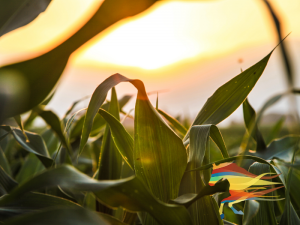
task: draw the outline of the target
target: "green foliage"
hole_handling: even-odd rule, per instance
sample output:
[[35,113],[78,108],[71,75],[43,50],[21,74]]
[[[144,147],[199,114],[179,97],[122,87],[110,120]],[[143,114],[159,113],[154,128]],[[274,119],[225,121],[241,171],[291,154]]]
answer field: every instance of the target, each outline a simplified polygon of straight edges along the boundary
[[[109,77],[98,86],[91,97],[88,108],[73,112],[74,108],[81,100],[74,102],[61,120],[54,112],[43,109],[53,96],[53,90],[64,68],[71,53],[87,41],[112,24],[126,17],[134,15],[150,7],[155,1],[149,0],[126,2],[119,0],[107,0],[101,4],[88,22],[71,37],[63,43],[50,51],[33,59],[0,68],[0,77],[1,85],[12,86],[22,81],[24,85],[13,87],[11,92],[1,95],[0,123],[0,224],[139,224],[148,225],[160,224],[164,225],[233,224],[237,221],[241,224],[299,224],[300,200],[299,191],[300,187],[299,156],[299,135],[290,133],[286,136],[276,139],[283,124],[283,119],[279,120],[268,133],[265,143],[259,124],[264,111],[288,93],[277,95],[269,100],[257,114],[246,98],[262,74],[273,51],[260,61],[219,88],[207,101],[188,130],[179,120],[158,109],[158,100],[155,108],[151,105],[142,81],[115,74]],[[213,164],[235,161],[254,174],[269,172],[280,174],[275,180],[285,186],[275,193],[285,199],[280,201],[248,201],[237,206],[244,212],[244,216],[232,215],[225,210],[225,221],[219,216],[219,204],[225,194],[229,194],[229,182],[221,179],[214,187],[208,184]],[[237,109],[243,103],[246,134],[241,144],[242,150],[238,155],[231,145],[226,144],[217,125]],[[28,9],[14,1],[4,4],[8,12],[0,16],[0,35],[27,23],[45,9],[47,1],[33,13],[23,14]],[[138,90],[134,114],[134,131],[129,131],[120,121],[127,113],[122,109],[132,96],[127,95],[118,99],[115,86],[122,82],[129,82]],[[37,117],[41,117],[47,125],[37,128],[32,125]],[[252,138],[256,143],[256,151],[247,147]],[[29,116],[23,123],[21,114],[30,110]],[[106,101],[107,94],[111,89],[111,101]],[[28,0],[30,10],[34,0]]]

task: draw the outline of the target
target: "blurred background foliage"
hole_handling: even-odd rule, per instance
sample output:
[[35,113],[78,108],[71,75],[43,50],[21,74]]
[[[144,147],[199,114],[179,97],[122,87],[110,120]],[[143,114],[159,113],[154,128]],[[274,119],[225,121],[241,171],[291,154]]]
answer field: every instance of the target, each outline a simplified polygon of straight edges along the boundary
[[[288,87],[286,92],[272,97],[256,113],[247,97],[263,72],[274,49],[264,58],[217,89],[204,105],[194,120],[183,116],[174,117],[160,109],[158,92],[155,108],[150,102],[144,85],[142,81],[115,74],[109,77],[98,86],[91,97],[88,107],[78,110],[77,105],[91,96],[75,101],[62,118],[46,108],[55,93],[57,82],[61,76],[71,54],[90,39],[121,19],[136,15],[150,7],[156,1],[144,0],[127,2],[122,0],[106,0],[95,4],[95,12],[84,25],[66,40],[51,50],[35,58],[0,67],[0,223],[6,224],[185,224],[300,224],[300,212],[299,133],[299,119],[295,97],[300,92],[296,88],[292,60],[283,41],[282,25],[269,0],[263,1],[269,11],[277,31],[279,45],[276,50],[281,52]],[[257,175],[266,172],[281,174],[273,180],[282,183],[285,188],[277,190],[274,195],[285,200],[264,202],[251,200],[234,205],[235,209],[244,211],[244,215],[236,215],[225,205],[225,220],[221,220],[218,209],[223,192],[227,192],[229,187],[227,180],[222,180],[214,188],[208,185],[212,164],[233,161]],[[29,23],[48,7],[51,1],[9,1],[0,0],[0,36]],[[118,96],[115,86],[123,82],[131,83],[138,91],[134,112],[124,110],[124,106],[134,97],[132,95]],[[266,110],[284,97],[288,97],[290,102],[290,113],[286,117],[270,116],[266,119],[263,115]],[[225,128],[216,126],[234,112],[241,105],[243,106],[244,124],[234,123]],[[43,121],[42,125],[37,126],[38,119]],[[106,98],[109,91],[111,98]]]

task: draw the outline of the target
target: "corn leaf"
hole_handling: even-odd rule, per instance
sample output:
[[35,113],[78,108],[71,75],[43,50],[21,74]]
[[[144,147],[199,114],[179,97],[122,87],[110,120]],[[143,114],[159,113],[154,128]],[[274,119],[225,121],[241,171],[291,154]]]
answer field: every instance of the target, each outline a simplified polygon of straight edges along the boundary
[[243,109],[244,121],[248,132],[253,138],[256,141],[257,145],[256,150],[259,152],[264,150],[265,148],[266,150],[266,145],[262,135],[258,128],[256,121],[256,113],[255,111],[250,104],[247,98],[246,99],[243,103]]
[[[286,187],[285,192],[285,208],[282,216],[280,221],[280,225],[286,224],[287,225],[295,225],[300,223],[300,219],[299,218],[295,212],[295,210],[291,209],[293,207],[290,201],[290,190],[292,175],[293,171],[293,167],[290,167],[286,178],[286,182],[285,187]],[[294,153],[291,162],[294,163],[295,161],[295,154],[298,149],[298,146],[295,146],[294,151]]]
[[56,114],[49,110],[44,110],[40,109],[40,111],[39,116],[48,124],[58,137],[62,143],[65,148],[71,153],[71,148],[69,142],[64,133],[62,125],[60,120]]
[[26,132],[29,142],[27,142],[26,138],[21,130],[12,127],[6,126],[0,126],[0,128],[4,129],[5,131],[10,132],[12,133],[16,141],[27,151],[33,153],[38,157],[45,167],[50,167],[53,163],[53,161],[50,157],[46,146],[41,136],[37,134],[29,132]]
[[68,200],[54,196],[40,193],[28,193],[16,200],[7,204],[4,206],[0,207],[0,221],[2,222],[7,219],[15,216],[32,212],[51,207],[58,206],[80,207],[80,205]]
[[271,159],[274,157],[278,157],[288,162],[291,161],[292,156],[293,154],[293,150],[295,146],[298,142],[300,138],[300,136],[294,135],[289,135],[279,139],[275,140],[269,144],[267,148],[264,150],[265,151],[252,153],[250,152],[246,154],[253,155],[254,155],[267,160],[267,159]]
[[181,178],[183,174],[187,163],[186,157],[186,151],[181,140],[162,119],[151,104],[147,96],[144,85],[140,80],[135,80],[129,79],[119,74],[115,74],[107,79],[98,86],[93,94],[89,104],[85,119],[80,146],[80,150],[82,151],[87,141],[89,134],[91,131],[94,118],[105,99],[108,91],[114,86],[121,82],[130,82],[138,89],[138,93],[135,110],[134,163],[135,172],[137,177],[144,181],[153,194],[160,200],[166,202],[177,197]]
[[[224,158],[228,158],[228,153],[224,142],[219,130],[216,126],[212,125],[200,125],[196,126],[193,126],[190,131],[190,146],[188,164],[186,170],[189,171],[206,164],[210,163],[210,152],[209,137],[211,137],[219,148]],[[216,204],[214,199],[209,196],[206,196],[196,201],[196,202],[188,208],[192,218],[194,224],[200,224],[204,223],[213,224],[221,224],[221,219],[218,210],[213,206]],[[186,195],[192,193],[200,193],[208,184],[209,179],[212,171],[208,170],[206,171],[197,171],[192,173],[186,172],[183,177],[181,182],[180,191],[180,195]]]
[[283,126],[283,125],[285,121],[285,117],[283,115],[273,126],[266,139],[266,143],[270,143],[272,140],[277,138],[280,131]]
[[257,215],[260,205],[257,201],[253,200],[247,200],[247,204],[248,204],[246,208],[244,209],[243,224],[243,225],[247,225],[249,221],[251,221],[253,217]]
[[[59,166],[59,167],[45,171],[24,183],[10,192],[9,194],[0,199],[0,208],[10,203],[15,201],[28,192],[42,188],[59,186],[62,188],[71,188],[78,191],[91,191],[105,204],[115,208],[119,207],[123,207],[131,211],[146,211],[151,214],[154,218],[162,224],[191,224],[189,214],[183,206],[170,205],[162,202],[152,195],[141,180],[136,177],[132,177],[125,179],[110,181],[98,181],[89,177],[70,166]],[[164,211],[164,215],[160,213]]]
[[11,175],[11,169],[8,161],[4,152],[1,147],[0,145],[0,164],[3,169],[7,174]]
[[[135,0],[130,2],[121,0],[107,0],[102,3],[98,2],[98,8],[95,13],[87,23],[68,39],[58,46],[50,51],[36,58],[6,66],[0,68],[0,77],[12,77],[7,73],[13,73],[18,80],[22,85],[22,87],[15,86],[15,93],[23,93],[17,96],[9,93],[3,97],[3,102],[7,102],[7,105],[4,105],[6,111],[0,112],[0,122],[5,118],[17,115],[27,111],[38,105],[50,94],[61,75],[66,65],[70,55],[83,44],[111,25],[124,18],[135,15],[143,11],[152,5],[156,0]],[[6,85],[6,82],[11,82],[11,80],[2,79],[5,81],[2,85]]]
[[180,134],[185,135],[187,131],[187,129],[182,125],[181,125],[179,121],[178,121],[174,118],[165,112],[159,109],[156,110],[171,124],[174,128],[180,132]]
[[269,162],[261,158],[255,156],[247,155],[243,155],[239,156],[235,156],[227,158],[213,162],[210,163],[200,167],[195,168],[195,169],[188,170],[185,172],[191,172],[205,170],[209,169],[213,167],[213,164],[219,165],[219,164],[227,162],[233,162],[235,160],[244,160],[246,159],[253,160],[260,163],[265,164],[272,166]]
[[[226,118],[236,110],[244,101],[258,80],[262,74],[273,51],[267,55],[267,56],[257,63],[229,81],[215,91],[215,93],[209,98],[196,117],[194,121],[191,126],[197,125],[208,124],[218,124]],[[189,137],[189,130],[183,140],[186,141]]]
[[169,201],[172,203],[180,205],[185,205],[183,206],[188,207],[191,205],[197,200],[205,196],[215,194],[219,192],[228,192],[230,184],[229,184],[228,180],[223,180],[225,181],[221,181],[217,182],[214,186],[208,186],[210,185],[205,186],[196,194],[191,193],[182,195],[175,199]]
[[[265,224],[276,225],[277,223],[274,209],[274,205],[273,201],[259,201],[260,206],[258,210],[257,214],[248,221],[244,221],[247,217],[248,216],[244,215],[243,223],[247,224],[248,225],[263,225]],[[265,173],[269,173],[271,172],[270,167],[269,165],[257,163],[253,163],[249,169],[249,172],[258,175]],[[248,212],[251,210],[247,208],[252,206],[250,205],[247,200],[245,203],[244,212]],[[271,193],[269,193],[264,196],[272,196],[275,194]]]
[[[114,143],[113,138],[112,140],[111,134],[110,127],[106,125],[106,129],[103,138],[100,155],[99,164],[99,168],[98,179],[101,180],[110,180],[119,179],[121,178],[122,162],[122,157]],[[115,119],[119,121],[120,119],[119,112],[119,108],[117,96],[115,88],[113,86],[111,93],[111,101],[109,105],[109,109],[108,110]]]
[[30,225],[41,225],[39,224],[47,225],[51,225],[55,224],[60,225],[66,224],[79,225],[83,224],[96,225],[107,225],[111,224],[114,225],[113,223],[109,223],[98,214],[97,213],[83,208],[79,208],[55,207],[24,215],[18,216],[9,220],[5,221],[4,225],[15,225],[19,224]]
[[111,135],[116,146],[124,160],[130,167],[132,169],[134,168],[133,149],[133,139],[120,122],[112,115],[108,112],[102,109],[99,109],[98,113],[103,117],[110,127],[111,133]]
[[46,9],[51,1],[52,0],[23,0],[25,1],[13,0],[8,1],[4,0],[0,0],[0,37],[6,33],[23,26],[29,23],[33,20],[42,12]]
[[6,192],[6,193],[10,191],[15,188],[18,184],[18,183],[5,172],[1,166],[0,167],[0,186],[2,186]]
[[[296,211],[299,211],[300,207],[299,199],[300,197],[299,189],[300,187],[300,173],[298,170],[294,170],[296,169],[291,170],[284,166],[275,159],[273,159],[272,162],[275,166],[273,166],[273,170],[278,174],[280,174],[279,178],[284,185],[286,190],[285,195],[285,203],[283,207],[284,212],[280,221],[280,224],[299,224],[300,222],[299,216]],[[291,163],[293,160],[293,154],[290,159]],[[287,182],[290,182],[289,187],[287,186]]]
[[29,179],[36,174],[40,172],[45,168],[41,162],[42,161],[39,161],[33,153],[29,153],[29,154],[25,160],[24,160],[23,164],[18,173],[16,177],[16,181],[19,183],[23,183],[25,181]]

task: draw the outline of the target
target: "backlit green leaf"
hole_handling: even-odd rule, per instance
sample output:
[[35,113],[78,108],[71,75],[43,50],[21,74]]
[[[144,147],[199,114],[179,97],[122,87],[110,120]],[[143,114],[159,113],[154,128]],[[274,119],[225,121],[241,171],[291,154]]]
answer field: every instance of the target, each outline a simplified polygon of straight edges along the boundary
[[[216,90],[214,94],[209,98],[198,114],[191,126],[197,125],[208,124],[218,124],[226,118],[236,110],[244,101],[262,74],[273,51],[267,55],[267,56],[257,63],[229,81]],[[189,130],[184,139],[185,142],[189,137]]]
[[114,117],[109,113],[102,109],[99,109],[98,113],[104,118],[110,127],[111,133],[113,139],[115,144],[123,158],[126,162],[132,169],[134,168],[133,151],[133,139],[120,122]]
[[183,135],[185,135],[187,131],[187,129],[176,120],[176,119],[169,115],[165,112],[159,109],[156,110],[171,124],[171,125]]

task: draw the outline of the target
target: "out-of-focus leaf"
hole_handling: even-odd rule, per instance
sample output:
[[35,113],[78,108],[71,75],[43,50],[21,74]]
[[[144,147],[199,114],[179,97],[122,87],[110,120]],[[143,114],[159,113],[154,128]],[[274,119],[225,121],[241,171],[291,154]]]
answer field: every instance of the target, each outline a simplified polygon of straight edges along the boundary
[[182,195],[175,199],[171,200],[170,201],[170,202],[175,204],[184,205],[185,207],[189,207],[191,205],[197,200],[205,196],[215,194],[219,192],[228,192],[230,184],[229,184],[228,180],[223,180],[225,181],[221,181],[217,182],[214,186],[208,186],[210,185],[205,186],[196,194],[191,193]]
[[179,123],[180,122],[176,120],[176,119],[169,115],[165,112],[159,109],[156,110],[169,122],[169,123],[183,135],[185,135],[187,131],[187,129]]
[[288,162],[291,160],[293,153],[293,149],[300,139],[300,136],[293,135],[289,135],[284,137],[280,139],[275,140],[269,144],[265,150],[260,152],[250,153],[252,152],[250,152],[246,154],[253,155],[254,155],[267,160],[268,159],[272,159],[273,157],[277,157]]
[[236,224],[226,220],[223,220],[224,225],[238,225]]
[[[119,179],[121,178],[122,160],[121,154],[119,153],[118,149],[114,143],[109,126],[107,126],[104,134],[101,148],[100,157],[99,162],[100,160],[98,178],[100,180],[110,180]],[[120,119],[119,112],[119,108],[116,91],[114,87],[113,87],[111,91],[111,100],[108,111],[111,113],[112,117],[114,117],[118,122]]]
[[61,142],[60,143],[59,139],[54,133],[51,128],[46,130],[41,134],[41,135],[46,144],[48,150],[50,155],[52,156],[52,154],[56,151],[58,147]]
[[13,217],[22,214],[29,213],[33,211],[38,211],[45,208],[57,206],[79,207],[81,206],[73,202],[65,199],[50,195],[43,194],[39,193],[28,193],[23,196],[15,201],[9,203],[4,206],[0,207],[0,221],[8,219],[9,217]]
[[[267,56],[257,63],[229,81],[216,90],[214,94],[209,98],[198,114],[191,126],[197,125],[208,124],[218,124],[226,118],[236,110],[244,101],[262,74],[272,53],[275,50],[272,50]],[[183,140],[186,141],[189,137],[189,130]]]
[[133,96],[131,95],[124,95],[119,101],[119,107],[121,111],[122,109],[129,101]]
[[266,149],[266,145],[262,135],[258,128],[256,121],[256,113],[255,111],[250,104],[247,98],[246,99],[243,103],[243,109],[244,121],[248,132],[253,138],[256,141],[257,145],[257,152],[259,152],[265,149]]
[[15,180],[10,177],[3,169],[0,165],[0,186],[1,186],[6,190],[4,191],[8,192],[15,188],[18,184]]
[[14,116],[14,118],[20,129],[22,130],[23,134],[26,138],[28,141],[28,139],[25,132],[21,117],[20,115],[16,115],[18,116]]
[[[90,136],[97,136],[101,130],[105,127],[105,121],[100,115],[96,115],[94,119],[92,128]],[[72,139],[80,136],[82,132],[84,122],[85,118],[85,115],[83,115],[76,121],[74,126],[71,130],[70,135],[70,139]],[[105,104],[100,108],[105,108],[105,110],[108,110],[109,104]],[[105,106],[107,107],[104,107]]]
[[[193,126],[190,131],[190,146],[188,164],[186,170],[189,171],[202,166],[203,165],[210,163],[210,151],[209,138],[211,137],[219,148],[224,158],[228,158],[229,156],[224,142],[219,130],[216,126],[212,125],[199,125],[197,126]],[[209,196],[206,196],[196,201],[193,205],[191,205],[188,209],[191,215],[194,224],[221,224],[221,219],[219,215],[219,212],[215,209],[213,199]],[[208,170],[206,171],[198,171],[191,173],[185,173],[182,179],[179,194],[182,195],[188,195],[191,193],[200,193],[208,184],[209,179],[212,171]]]
[[289,56],[287,49],[284,42],[280,40],[282,40],[282,29],[281,22],[275,12],[275,11],[272,6],[268,0],[266,0],[262,1],[266,4],[268,10],[271,15],[273,21],[276,28],[278,40],[282,42],[281,43],[280,47],[282,59],[284,66],[286,74],[286,77],[288,82],[289,88],[292,88],[294,85],[295,78],[295,74],[293,72],[292,63]]
[[[300,199],[300,195],[299,191],[300,187],[300,172],[296,170],[292,170],[290,182],[291,182],[290,187],[289,193],[290,205],[289,209],[290,211],[290,216],[291,220],[289,220],[295,224],[299,224],[300,222],[299,215],[297,215],[296,208],[298,209],[300,208],[300,204],[298,199]],[[279,178],[284,185],[287,190],[286,180],[288,176],[289,169],[285,167],[280,164],[278,164],[277,160],[272,160],[272,162],[275,166],[271,165],[273,166],[273,170],[279,175],[280,173]],[[287,217],[286,219],[287,214],[285,214],[285,219],[281,220],[287,222]],[[283,209],[284,211],[287,206],[289,205],[284,204]],[[292,157],[291,160],[289,161],[292,161]]]
[[97,87],[91,99],[86,115],[80,146],[80,150],[82,151],[87,141],[90,132],[92,128],[92,122],[98,110],[103,103],[110,88],[111,88],[121,82],[130,82],[138,89],[138,93],[135,110],[135,130],[134,165],[137,177],[141,178],[147,185],[155,196],[157,196],[159,200],[166,202],[177,197],[181,178],[184,172],[186,165],[186,151],[181,140],[168,126],[162,119],[151,104],[147,96],[143,83],[139,80],[133,80],[118,74],[116,74],[108,78]]
[[249,221],[251,221],[254,216],[256,216],[259,210],[260,205],[257,201],[253,200],[249,200],[247,201],[248,207],[245,208],[243,221],[243,225],[247,225]]
[[21,130],[12,127],[6,126],[1,126],[0,128],[12,133],[15,139],[23,148],[29,152],[34,153],[41,161],[44,165],[45,167],[49,167],[52,165],[53,161],[50,157],[46,146],[43,140],[40,135],[34,133],[28,132],[26,132],[29,142],[26,141],[26,137],[23,134]]
[[138,213],[133,213],[126,211],[125,210],[123,219],[122,221],[127,224],[133,225],[136,224],[137,214]]
[[[90,136],[97,136],[102,129],[103,129],[105,125],[105,121],[100,115],[96,115],[94,119],[93,124],[92,130]],[[73,128],[72,129],[70,136],[70,139],[72,139],[81,135],[82,130],[84,122],[85,116],[86,115],[83,115],[77,120]],[[132,97],[131,95],[124,95],[119,101],[118,99],[119,104],[120,112],[122,112],[122,109]],[[108,110],[109,106],[110,103],[108,102],[101,106],[101,109]]]
[[270,143],[273,139],[276,139],[284,123],[285,119],[284,115],[283,117],[281,117],[271,129],[271,131],[269,133],[268,137],[266,139],[266,143]]
[[88,98],[90,97],[88,96],[86,96],[74,102],[65,114],[64,118],[66,118],[73,110],[79,103],[87,99]]
[[269,162],[261,158],[254,156],[246,155],[242,155],[240,156],[236,156],[227,158],[213,162],[210,163],[200,167],[195,168],[195,169],[188,170],[185,172],[189,172],[205,170],[209,169],[213,167],[213,164],[219,165],[219,164],[227,162],[233,162],[235,160],[243,160],[248,159],[253,160],[260,163],[265,164],[272,166]]
[[43,119],[51,128],[54,131],[61,141],[64,147],[70,152],[71,152],[71,148],[69,143],[68,140],[64,134],[61,122],[57,115],[50,111],[41,110],[39,114],[39,116],[43,118]]
[[9,220],[5,221],[4,225],[15,225],[19,224],[30,225],[41,225],[39,224],[47,225],[51,225],[55,224],[60,225],[70,224],[75,225],[80,225],[84,224],[93,225],[108,225],[110,224],[100,217],[102,216],[95,212],[82,208],[55,207],[24,215],[18,216]]
[[[293,167],[289,168],[287,174],[285,169],[284,169],[280,166],[278,167],[282,170],[281,171],[276,170],[276,167],[273,166],[273,169],[278,173],[280,172],[281,174],[279,177],[284,185],[285,187],[285,202],[284,211],[281,217],[279,225],[293,225],[300,224],[300,220],[298,215],[297,214],[291,201],[294,197],[295,202],[299,205],[299,187],[300,177],[298,171],[293,172]],[[299,142],[294,146],[294,150],[291,158],[290,161],[292,164],[295,162],[295,158],[298,147]],[[273,162],[277,167],[276,161],[277,160],[273,160]],[[286,179],[283,178],[285,177]]]
[[105,119],[107,123],[110,127],[111,135],[115,144],[119,151],[125,161],[130,167],[132,169],[134,168],[133,149],[133,139],[130,135],[125,129],[123,125],[113,116],[109,113],[102,109],[99,109],[98,113]]
[[52,0],[26,0],[22,1],[16,0],[10,0],[8,1],[4,0],[0,0],[0,37],[6,33],[23,26],[29,23],[37,17],[40,13],[45,11],[51,1]]
[[36,58],[6,66],[0,68],[0,77],[6,71],[12,71],[20,76],[26,85],[24,87],[28,95],[22,99],[15,98],[11,99],[11,95],[6,96],[5,99],[9,101],[11,107],[2,113],[1,117],[6,118],[20,114],[29,110],[41,103],[50,93],[56,84],[62,73],[66,65],[70,55],[77,49],[86,42],[108,27],[122,19],[135,15],[145,10],[155,3],[155,0],[136,0],[132,1],[116,0],[107,0],[102,2],[98,1],[94,4],[95,9],[95,13],[86,24],[68,39],[52,50]]
[[101,217],[101,218],[107,222],[109,223],[107,224],[114,225],[125,225],[128,223],[124,223],[116,219],[116,218],[104,213],[98,213]]
[[173,205],[164,203],[159,200],[151,194],[141,180],[137,177],[133,177],[125,179],[110,181],[98,181],[89,177],[70,166],[59,166],[59,167],[45,171],[24,183],[10,192],[10,194],[5,196],[0,199],[0,207],[8,204],[17,200],[27,192],[47,187],[52,187],[59,186],[62,188],[72,188],[73,190],[84,191],[91,191],[105,204],[115,208],[120,206],[132,211],[146,211],[151,214],[154,218],[162,224],[171,224],[178,225],[191,224],[190,217],[186,209],[182,206]]
[[[243,222],[243,224],[252,225],[263,225],[267,224],[274,225],[272,224],[277,225],[276,216],[275,217],[274,207],[274,203],[271,201],[259,201],[260,206],[256,215],[252,217],[249,221],[246,221],[246,218],[248,218],[248,215],[244,215]],[[258,175],[265,173],[269,173],[271,172],[270,167],[269,165],[257,163],[253,163],[249,169],[249,172]],[[252,209],[247,209],[252,206],[246,200],[245,204],[244,209],[244,214],[247,213],[245,212],[250,213]],[[271,193],[269,193],[264,196],[272,196],[275,194]],[[273,198],[276,199],[276,197]]]
[[41,162],[42,161],[39,161],[33,153],[29,153],[29,154],[25,160],[19,172],[16,177],[16,180],[20,183],[22,183],[35,175],[41,171],[45,168]]
[[5,154],[2,149],[0,145],[0,165],[7,174],[11,175],[11,169],[8,161]]

